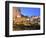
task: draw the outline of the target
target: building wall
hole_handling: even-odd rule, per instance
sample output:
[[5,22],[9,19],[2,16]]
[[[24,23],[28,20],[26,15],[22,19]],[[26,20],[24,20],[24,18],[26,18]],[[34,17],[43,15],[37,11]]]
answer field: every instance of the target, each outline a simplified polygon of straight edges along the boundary
[[15,22],[20,22],[21,20],[21,14],[18,8],[17,7],[13,7],[13,20],[15,25]]

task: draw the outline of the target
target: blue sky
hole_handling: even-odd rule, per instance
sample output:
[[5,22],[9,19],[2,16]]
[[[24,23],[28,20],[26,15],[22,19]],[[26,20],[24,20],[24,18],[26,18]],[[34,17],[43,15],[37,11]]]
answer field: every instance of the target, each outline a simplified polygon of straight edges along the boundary
[[20,7],[21,13],[22,14],[25,16],[40,16],[40,8],[35,8],[29,7],[31,8],[24,7]]

